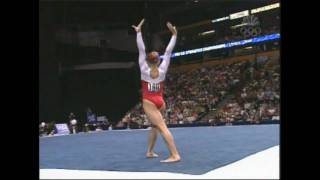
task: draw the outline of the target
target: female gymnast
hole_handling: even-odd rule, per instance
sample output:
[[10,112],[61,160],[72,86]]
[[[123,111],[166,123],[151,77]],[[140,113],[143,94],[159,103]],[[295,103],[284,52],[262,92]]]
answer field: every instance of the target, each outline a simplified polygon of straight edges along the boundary
[[160,65],[160,60],[159,53],[155,51],[150,52],[146,55],[144,42],[143,41],[141,31],[141,27],[144,22],[144,18],[137,26],[133,25],[132,26],[138,34],[136,39],[139,52],[139,64],[141,72],[142,103],[143,108],[145,113],[150,121],[152,125],[149,133],[147,150],[146,155],[148,158],[159,157],[153,150],[157,136],[158,130],[163,138],[170,152],[170,154],[168,158],[159,162],[166,162],[164,163],[175,162],[180,161],[180,156],[176,148],[173,137],[166,125],[165,121],[161,113],[165,110],[165,103],[163,99],[163,87],[166,74],[170,61],[171,54],[176,42],[177,34],[176,27],[169,22],[167,22],[167,28],[171,31],[172,35],[169,44],[166,49],[164,54],[162,63]]

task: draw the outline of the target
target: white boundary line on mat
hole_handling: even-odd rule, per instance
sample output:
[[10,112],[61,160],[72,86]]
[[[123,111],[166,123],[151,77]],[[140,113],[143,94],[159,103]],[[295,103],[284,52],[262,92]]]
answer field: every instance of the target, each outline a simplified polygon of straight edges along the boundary
[[279,145],[278,145],[246,157],[240,160],[222,167],[216,169],[204,174],[200,175],[191,175],[178,173],[160,172],[135,172],[113,171],[103,171],[81,170],[52,169],[40,169],[40,179],[279,179]]

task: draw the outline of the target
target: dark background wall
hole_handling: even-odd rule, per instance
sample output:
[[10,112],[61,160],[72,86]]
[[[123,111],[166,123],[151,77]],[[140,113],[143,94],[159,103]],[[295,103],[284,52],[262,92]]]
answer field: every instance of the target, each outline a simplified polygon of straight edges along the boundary
[[80,121],[85,120],[85,109],[89,107],[99,116],[104,115],[111,121],[115,123],[121,119],[127,111],[139,101],[139,88],[140,84],[138,71],[137,67],[127,69],[117,69],[95,70],[86,70],[65,72],[62,77],[62,80],[63,114],[67,116],[69,112],[74,112]]
[[[69,63],[70,67],[77,64],[77,60],[67,56],[62,56],[58,51],[58,43],[55,39],[55,13],[57,13],[52,5],[47,3],[42,3],[39,9],[39,60],[39,121],[45,121],[66,122],[69,113],[73,111],[80,121],[84,120],[85,110],[89,106],[99,115],[106,115],[112,121],[116,121],[120,120],[124,113],[138,102],[139,98],[139,69],[135,66],[129,69],[114,69],[82,71],[60,71],[59,65]],[[126,61],[134,61],[137,59],[127,59]]]
[[40,6],[39,11],[40,14],[39,19],[39,121],[55,121],[61,118],[61,91],[60,82],[58,74],[58,60],[55,56],[54,28],[52,23],[54,15],[54,11],[50,8]]

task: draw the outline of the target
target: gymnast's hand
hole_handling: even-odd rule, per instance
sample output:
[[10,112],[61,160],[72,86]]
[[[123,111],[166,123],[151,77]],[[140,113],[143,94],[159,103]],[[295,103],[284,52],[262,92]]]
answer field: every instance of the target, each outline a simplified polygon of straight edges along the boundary
[[169,30],[171,31],[172,35],[177,35],[177,31],[175,26],[173,26],[170,22],[166,22],[168,23],[166,24]]
[[144,23],[144,19],[142,19],[138,25],[139,26],[132,25],[132,26],[138,34],[139,31],[140,33],[141,31],[141,27],[143,24]]

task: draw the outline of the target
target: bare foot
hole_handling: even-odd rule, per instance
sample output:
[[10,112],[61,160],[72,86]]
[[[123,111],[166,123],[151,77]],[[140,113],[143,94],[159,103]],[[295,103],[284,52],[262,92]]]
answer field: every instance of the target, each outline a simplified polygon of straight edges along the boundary
[[180,156],[170,156],[170,157],[164,160],[162,160],[159,162],[168,163],[176,162],[180,161],[181,157],[180,159]]
[[158,154],[157,154],[153,152],[148,152],[146,155],[147,158],[154,158],[158,157]]

